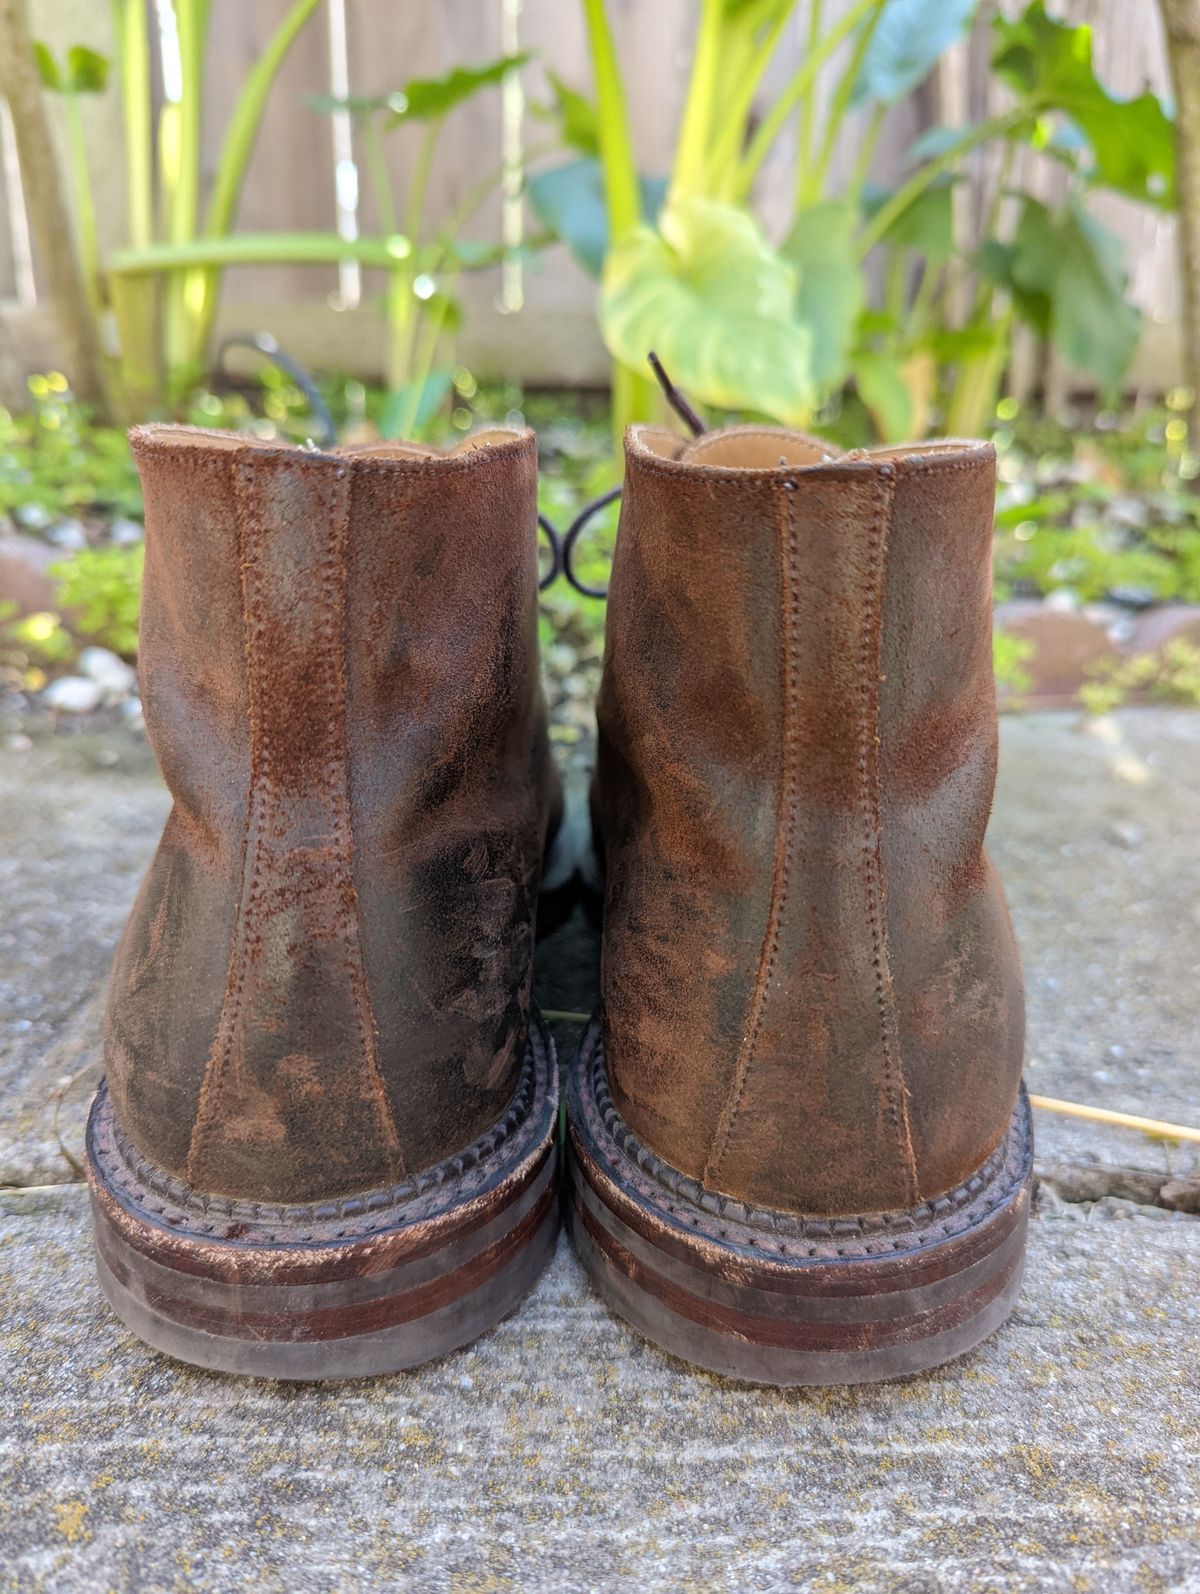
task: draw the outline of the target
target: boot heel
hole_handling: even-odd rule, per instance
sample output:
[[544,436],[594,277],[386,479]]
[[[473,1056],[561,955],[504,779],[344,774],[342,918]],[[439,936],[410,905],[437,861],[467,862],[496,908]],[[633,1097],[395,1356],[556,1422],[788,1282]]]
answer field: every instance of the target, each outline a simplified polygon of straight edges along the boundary
[[276,1379],[347,1378],[399,1370],[431,1360],[474,1339],[513,1309],[534,1283],[553,1252],[559,1219],[556,1167],[557,1076],[552,1043],[535,1022],[514,1101],[498,1125],[462,1153],[401,1185],[301,1207],[197,1196],[141,1158],[118,1129],[104,1083],[97,1094],[88,1124],[87,1157],[98,1271],[103,1291],[123,1323],[154,1348],[200,1367]]
[[655,1157],[620,1120],[609,1094],[599,1027],[593,1023],[570,1074],[567,1226],[578,1254],[603,1298],[637,1330],[666,1351],[710,1371],[753,1382],[777,1385],[822,1385],[883,1380],[924,1370],[961,1355],[992,1333],[1010,1313],[1020,1287],[1032,1181],[1032,1134],[1028,1103],[1023,1086],[1006,1139],[966,1185],[913,1210],[820,1220],[760,1209],[714,1194]]

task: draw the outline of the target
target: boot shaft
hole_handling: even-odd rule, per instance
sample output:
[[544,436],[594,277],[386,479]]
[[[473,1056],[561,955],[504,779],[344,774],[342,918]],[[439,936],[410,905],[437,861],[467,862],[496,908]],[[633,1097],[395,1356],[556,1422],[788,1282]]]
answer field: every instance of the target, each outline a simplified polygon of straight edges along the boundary
[[607,1064],[616,1109],[657,1155],[708,1187],[763,1206],[826,1214],[909,1207],[966,1179],[998,1144],[1009,1122],[1022,1059],[1020,976],[1003,898],[982,850],[997,756],[989,589],[995,457],[987,445],[946,445],[834,458],[822,444],[769,429],[718,434],[683,448],[665,434],[636,428],[628,443],[626,489],[610,594],[608,641],[600,702],[599,819],[607,872],[603,989]]
[[118,1118],[136,1149],[198,1191],[299,1202],[397,1181],[456,1153],[500,1118],[516,1084],[528,1016],[533,917],[542,848],[557,799],[547,743],[536,653],[535,447],[531,434],[486,434],[453,457],[404,448],[320,455],[181,429],[142,428],[133,439],[145,490],[147,527],[141,661],[147,730],[175,804],[116,959],[107,1024],[108,1078]]

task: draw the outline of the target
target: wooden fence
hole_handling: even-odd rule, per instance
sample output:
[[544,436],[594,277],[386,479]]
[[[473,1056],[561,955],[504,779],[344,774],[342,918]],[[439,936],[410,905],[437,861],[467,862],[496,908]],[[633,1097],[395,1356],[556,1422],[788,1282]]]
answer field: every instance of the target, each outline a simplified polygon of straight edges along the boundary
[[[535,55],[521,76],[527,102],[545,98],[544,62],[574,86],[588,88],[589,70],[579,0],[329,0],[298,39],[274,87],[244,191],[238,225],[250,229],[331,229],[336,217],[334,140],[331,122],[308,102],[332,86],[340,59],[354,94],[386,92],[413,76],[437,75],[456,62],[485,62],[517,44]],[[498,269],[473,274],[468,285],[463,354],[482,374],[516,380],[587,383],[603,379],[607,365],[593,320],[594,286],[559,248],[502,288]],[[300,356],[316,364],[374,374],[379,370],[381,281],[365,273],[358,305],[346,302],[347,281],[331,266],[231,270],[226,279],[222,329],[269,329]],[[698,0],[608,0],[627,83],[639,162],[646,171],[667,171],[683,98]],[[1178,380],[1179,288],[1172,221],[1133,203],[1102,197],[1096,211],[1126,242],[1135,299],[1146,313],[1147,332],[1133,375],[1138,386],[1157,389]],[[0,379],[53,362],[53,334],[38,298],[38,265],[30,257],[11,136],[0,118]],[[546,142],[547,125],[490,90],[457,111],[445,128],[431,183],[431,215],[445,214],[500,156],[503,138],[519,137],[529,151]],[[1119,93],[1168,89],[1157,0],[1050,0],[1053,12],[1095,25],[1100,74]],[[205,170],[210,174],[240,85],[291,0],[213,0],[205,111]],[[987,76],[987,39],[982,31],[946,58],[934,79],[894,112],[875,176],[886,182],[913,136],[939,121],[959,125],[986,112],[996,91]],[[103,243],[122,242],[125,222],[119,96],[113,91],[84,103]],[[93,0],[32,0],[34,31],[59,51],[78,42],[112,54],[110,8]],[[763,171],[760,195],[769,226],[782,227],[790,199],[792,151],[784,138]],[[978,225],[994,156],[980,155],[962,210],[964,238]],[[395,193],[404,196],[416,145],[407,129],[389,138],[387,156]],[[805,26],[803,5],[771,73],[781,81],[798,60]],[[479,238],[499,236],[499,198],[483,208],[471,229]],[[363,181],[357,221],[364,235],[378,229],[368,185]],[[1027,157],[1039,166],[1029,177],[1046,194],[1059,179],[1053,162]],[[844,172],[852,161],[857,128],[851,122],[843,131],[838,155]],[[824,11],[832,16],[850,0],[830,0]],[[336,34],[344,18],[344,52]]]

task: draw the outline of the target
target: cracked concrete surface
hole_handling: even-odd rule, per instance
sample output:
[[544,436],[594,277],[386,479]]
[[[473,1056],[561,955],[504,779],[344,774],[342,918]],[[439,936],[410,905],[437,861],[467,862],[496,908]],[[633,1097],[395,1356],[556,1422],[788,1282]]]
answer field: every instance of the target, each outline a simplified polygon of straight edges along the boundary
[[[55,738],[0,753],[0,1367],[0,1590],[687,1589],[1200,1590],[1200,1222],[1155,1203],[1197,1174],[1196,1150],[1038,1113],[1040,1196],[1024,1290],[1011,1323],[978,1352],[933,1374],[877,1388],[772,1393],[694,1373],[633,1338],[593,1298],[565,1245],[524,1309],[472,1347],[412,1375],[330,1387],[243,1383],[189,1370],[147,1351],[109,1316],[92,1276],[84,1197],[45,1104],[64,1083],[57,1130],[74,1156],[95,1071],[103,972],[167,807],[143,745],[118,733]],[[1009,888],[1029,982],[1031,1090],[1181,1121],[1200,1123],[1200,867],[1195,860],[1200,714],[1138,709],[1084,729],[1068,714],[1005,719],[992,852]],[[594,942],[580,914],[542,947],[538,992],[546,1008],[583,1011],[594,993]]]

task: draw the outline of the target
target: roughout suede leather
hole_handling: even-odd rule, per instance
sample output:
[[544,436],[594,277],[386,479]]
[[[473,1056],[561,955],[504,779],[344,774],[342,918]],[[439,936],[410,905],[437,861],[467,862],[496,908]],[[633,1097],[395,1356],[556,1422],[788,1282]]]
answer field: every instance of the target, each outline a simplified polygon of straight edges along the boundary
[[514,1091],[529,1018],[534,916],[543,846],[561,810],[537,666],[536,446],[531,433],[488,433],[451,457],[413,448],[320,454],[185,428],[147,427],[130,434],[145,492],[147,538],[139,666],[147,730],[175,804],[115,958],[106,1024],[106,1070],[118,1118],[137,1149],[202,1193],[291,1202],[323,1199],[390,1183],[458,1152],[498,1120]]
[[986,444],[942,444],[843,456],[792,433],[732,430],[687,446],[652,428],[634,428],[627,439],[625,489],[608,608],[595,813],[606,870],[602,991],[606,1056],[616,1108],[653,1152],[710,1188],[758,1205],[822,1216],[907,1208],[964,1182],[1002,1140],[1015,1102],[1023,1051],[1023,999],[1018,957],[1001,889],[982,846],[994,788],[997,734],[991,651],[991,563],[995,454]]

